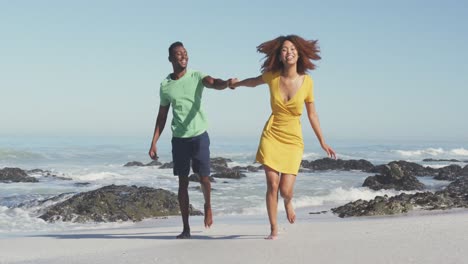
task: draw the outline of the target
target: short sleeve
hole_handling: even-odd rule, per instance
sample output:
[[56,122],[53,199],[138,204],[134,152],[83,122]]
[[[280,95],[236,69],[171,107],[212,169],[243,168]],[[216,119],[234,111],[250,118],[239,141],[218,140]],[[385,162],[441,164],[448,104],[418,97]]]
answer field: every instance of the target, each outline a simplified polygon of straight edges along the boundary
[[309,77],[311,76],[305,76],[309,78],[308,79],[310,84],[308,86],[304,102],[309,103],[315,102],[314,101],[314,84],[312,78]]
[[208,76],[208,75],[204,73],[199,71],[196,71],[194,72],[198,79],[201,80],[207,76]]
[[170,105],[170,101],[168,97],[167,98],[167,94],[163,92],[163,87],[161,84],[160,91],[160,105],[162,106],[166,106]]

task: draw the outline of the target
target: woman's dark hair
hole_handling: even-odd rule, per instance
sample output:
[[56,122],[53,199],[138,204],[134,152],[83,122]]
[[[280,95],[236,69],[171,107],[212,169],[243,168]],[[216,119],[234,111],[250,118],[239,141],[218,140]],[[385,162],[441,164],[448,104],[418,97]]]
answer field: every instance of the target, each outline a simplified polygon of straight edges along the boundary
[[257,46],[257,51],[265,54],[265,60],[261,68],[261,73],[268,72],[274,72],[282,70],[283,66],[282,62],[279,59],[283,43],[287,40],[291,41],[294,45],[298,51],[297,72],[303,74],[309,70],[314,70],[317,66],[311,61],[317,61],[322,58],[318,55],[320,51],[318,45],[317,40],[306,40],[299,36],[295,35],[288,35],[286,36],[281,36],[269,41],[263,43]]

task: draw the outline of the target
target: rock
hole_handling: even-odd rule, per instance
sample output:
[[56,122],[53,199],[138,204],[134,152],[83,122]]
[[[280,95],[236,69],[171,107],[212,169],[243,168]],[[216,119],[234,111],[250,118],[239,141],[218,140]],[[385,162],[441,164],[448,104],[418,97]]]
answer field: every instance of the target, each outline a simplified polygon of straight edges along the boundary
[[232,160],[230,159],[219,157],[214,157],[216,158],[211,158],[210,161],[211,166],[215,166],[228,167],[228,162],[232,162]]
[[368,161],[362,159],[358,160],[346,160],[338,159],[324,158],[322,159],[318,159],[313,161],[309,161],[303,160],[301,163],[302,168],[313,170],[352,170],[371,171],[374,167],[374,165]]
[[406,174],[398,164],[399,163],[390,163],[389,165],[385,165],[380,169],[381,173],[377,175],[366,178],[362,186],[364,187],[368,187],[374,190],[386,189],[407,190],[420,190],[424,189],[424,185],[414,176],[410,174]]
[[358,200],[336,208],[332,208],[332,212],[343,218],[353,216],[367,216],[386,215],[390,215],[403,213],[407,212],[412,209],[411,204],[398,202],[394,199],[390,199],[386,196],[378,196],[370,201]]
[[146,164],[145,166],[158,166],[162,165],[162,163],[156,160],[152,160],[152,161]]
[[421,161],[426,162],[461,162],[461,161],[454,159],[437,159],[427,158],[429,159],[424,159]]
[[0,169],[0,182],[6,183],[19,182],[38,182],[38,181],[35,177],[31,177],[23,170],[19,168],[11,168],[5,167],[4,169]]
[[139,167],[148,166],[158,166],[162,164],[162,163],[156,160],[152,160],[152,161],[146,164],[141,163],[143,162],[136,161],[132,161],[125,164],[124,167],[130,167],[135,166]]
[[468,165],[464,166],[466,167],[463,167],[462,171],[460,172],[460,176],[463,177],[468,177]]
[[58,176],[54,174],[50,171],[38,169],[35,169],[27,171],[28,174],[34,174],[39,175],[45,178],[52,178],[56,180],[65,180],[70,181],[73,179],[66,177],[62,176]]
[[443,180],[452,181],[456,180],[460,175],[461,177],[462,170],[461,166],[457,165],[450,165],[439,169],[438,175],[434,177],[434,179],[439,180]]
[[239,179],[243,177],[245,177],[247,176],[239,171],[233,170],[227,170],[227,171],[216,173],[211,175],[212,177],[217,178],[226,178],[235,179]]
[[[189,181],[198,182],[200,182],[200,176],[197,174],[195,173],[189,176]],[[211,182],[216,182],[214,178],[211,176],[209,176],[210,183]]]
[[221,158],[222,157],[219,157],[215,158],[211,158],[210,163],[211,170],[214,172],[222,172],[229,171],[231,170],[228,166],[227,162],[233,162],[229,159]]
[[[70,198],[46,209],[45,213],[39,217],[48,222],[62,221],[77,222],[81,223],[90,221],[95,222],[139,221],[145,218],[156,217],[180,214],[177,195],[166,190],[146,187],[126,186],[109,185],[92,191],[77,194]],[[201,212],[191,207],[191,215],[199,215]]]
[[452,198],[456,199],[456,204],[458,204],[460,208],[461,207],[468,207],[467,205],[468,201],[468,177],[461,177],[448,185],[444,190],[437,192],[437,194],[441,194],[446,195]]
[[136,161],[131,161],[133,162],[129,162],[124,165],[124,167],[140,166],[145,166],[142,162]]
[[374,168],[374,165],[370,162],[366,160],[362,159],[358,160],[349,160],[345,161],[344,160],[343,169],[347,171],[349,170],[353,170],[370,171]]
[[407,212],[416,208],[424,210],[440,210],[456,208],[468,208],[468,178],[462,177],[449,184],[444,190],[433,193],[429,192],[423,192],[412,194],[407,194],[403,193],[397,196],[391,197],[392,198],[378,196],[372,200],[368,201],[358,200],[333,209],[331,210],[340,217],[361,216],[384,215],[398,214]]
[[[425,167],[419,164],[411,162],[401,160],[399,161],[393,161],[387,164],[389,165],[393,164],[397,164],[401,169],[405,175],[412,176],[435,176],[438,174],[438,170],[430,167]],[[384,171],[386,165],[379,165],[369,172],[372,172],[381,174],[383,169]]]
[[26,173],[31,174],[44,174],[48,172],[49,171],[45,171],[41,169],[34,169],[26,171]]

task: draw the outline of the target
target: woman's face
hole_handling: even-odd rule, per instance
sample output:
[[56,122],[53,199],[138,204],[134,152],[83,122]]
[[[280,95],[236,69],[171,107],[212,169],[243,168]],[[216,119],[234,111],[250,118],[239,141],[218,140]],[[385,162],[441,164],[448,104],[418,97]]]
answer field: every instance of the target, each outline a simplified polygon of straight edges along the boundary
[[287,40],[283,42],[283,43],[280,54],[280,59],[283,63],[284,64],[292,65],[297,63],[298,58],[299,58],[297,50],[295,46],[291,41]]

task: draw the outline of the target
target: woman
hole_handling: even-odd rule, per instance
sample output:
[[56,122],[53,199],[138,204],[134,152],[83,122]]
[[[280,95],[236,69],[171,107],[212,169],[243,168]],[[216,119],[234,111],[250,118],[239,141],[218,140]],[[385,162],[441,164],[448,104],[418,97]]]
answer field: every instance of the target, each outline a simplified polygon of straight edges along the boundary
[[263,165],[266,176],[267,183],[266,204],[272,233],[265,239],[276,239],[278,235],[277,215],[278,195],[278,190],[284,200],[284,204],[287,218],[290,223],[294,223],[296,218],[292,202],[294,183],[301,163],[304,147],[300,119],[304,103],[307,110],[308,118],[314,132],[321,146],[328,156],[336,159],[336,152],[325,143],[314,104],[313,87],[313,81],[306,71],[315,69],[315,64],[311,61],[320,59],[317,41],[308,41],[296,35],[287,35],[263,43],[257,47],[257,51],[265,54],[265,60],[261,68],[262,75],[237,82],[233,82],[230,87],[234,89],[240,86],[255,87],[262,84],[267,83],[270,91],[270,101],[272,113],[263,130],[255,160]]

